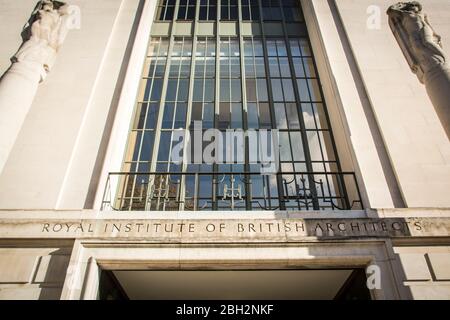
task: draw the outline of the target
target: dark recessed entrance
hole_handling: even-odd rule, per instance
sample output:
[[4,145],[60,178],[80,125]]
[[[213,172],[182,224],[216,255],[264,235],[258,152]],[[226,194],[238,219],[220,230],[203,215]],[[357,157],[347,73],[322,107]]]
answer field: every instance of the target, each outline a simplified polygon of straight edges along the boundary
[[366,277],[363,269],[348,269],[344,270],[225,270],[203,271],[146,271],[102,271],[100,279],[99,300],[119,300],[123,299],[140,300],[250,300],[301,300],[305,299],[318,300],[370,300],[370,293],[366,286]]

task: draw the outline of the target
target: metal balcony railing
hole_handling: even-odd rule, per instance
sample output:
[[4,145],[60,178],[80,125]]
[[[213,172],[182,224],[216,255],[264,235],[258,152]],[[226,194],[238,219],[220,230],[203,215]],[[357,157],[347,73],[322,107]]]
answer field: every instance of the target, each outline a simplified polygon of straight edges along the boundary
[[358,210],[363,209],[360,193],[354,173],[304,172],[291,172],[268,175],[262,175],[258,173],[110,173],[108,179],[102,203],[102,210],[133,211],[188,211],[271,210]]

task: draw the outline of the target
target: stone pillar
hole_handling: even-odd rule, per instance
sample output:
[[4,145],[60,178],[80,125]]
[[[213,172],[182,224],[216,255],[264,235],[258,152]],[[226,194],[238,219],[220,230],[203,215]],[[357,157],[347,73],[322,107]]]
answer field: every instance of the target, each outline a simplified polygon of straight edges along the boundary
[[389,24],[395,37],[399,44],[411,69],[417,76],[420,82],[424,84],[438,116],[450,140],[450,67],[447,56],[443,50],[441,43],[441,38],[433,29],[426,14],[422,13],[422,5],[416,1],[410,2],[400,2],[390,7],[387,12],[389,19]]
[[32,103],[37,91],[39,83],[43,81],[53,65],[58,50],[66,37],[71,16],[68,6],[61,2],[50,0],[43,0],[38,3],[37,8],[32,17],[34,21],[30,26],[31,32],[30,38],[26,40],[12,59],[12,65],[0,79],[0,174],[2,171]]

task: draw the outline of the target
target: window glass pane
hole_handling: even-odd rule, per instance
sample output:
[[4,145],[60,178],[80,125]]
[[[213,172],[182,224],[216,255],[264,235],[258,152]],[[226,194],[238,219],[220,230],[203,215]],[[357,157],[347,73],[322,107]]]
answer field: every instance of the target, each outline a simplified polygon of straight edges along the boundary
[[[152,40],[149,46],[148,55],[149,56],[157,56],[158,54],[159,42],[157,41]],[[153,37],[152,39],[154,39]]]
[[282,82],[283,83],[284,99],[286,101],[295,101],[295,97],[293,88],[292,81],[291,79],[283,79]]
[[308,83],[311,95],[311,100],[314,101],[319,101],[323,100],[321,98],[320,88],[317,80],[315,79],[308,79]]
[[174,112],[174,104],[170,103],[166,103],[168,104],[165,104],[163,117],[162,124],[162,128],[165,129],[171,129],[172,127],[173,118]]
[[173,46],[172,57],[177,56],[181,56],[182,54],[182,40],[178,40],[180,39],[176,40],[175,41]]
[[160,43],[159,51],[158,55],[161,56],[167,56],[168,54],[169,41],[166,39],[162,39]]
[[250,20],[250,8],[247,6],[243,6],[242,9],[242,19],[245,20]]
[[252,6],[251,9],[251,15],[252,20],[259,20],[259,8],[256,6]]
[[164,58],[158,58],[158,59],[155,71],[155,77],[163,77],[164,75],[166,64],[166,59]]
[[318,132],[316,131],[307,131],[308,143],[310,151],[311,159],[313,161],[323,161],[320,148]]
[[133,150],[132,161],[137,161],[140,149],[140,146],[142,137],[142,133],[141,131],[137,132],[136,131],[132,131],[130,134],[130,136],[129,141],[130,141],[128,150],[129,150],[130,153],[132,149]]
[[193,101],[203,101],[203,79],[195,79],[194,82]]
[[286,106],[287,120],[288,118],[290,130],[291,129],[299,129],[300,127],[298,116],[297,107],[298,106],[294,103],[287,103]]
[[305,79],[297,79],[297,85],[299,92],[301,102],[302,101],[310,101],[310,99],[308,89],[307,80]]
[[245,58],[245,75],[247,78],[250,77],[255,77],[255,73],[254,68],[255,67],[253,63],[253,58]]
[[207,11],[208,8],[203,6],[201,8],[200,6],[199,20],[203,20],[201,21],[207,20],[208,16]]
[[161,98],[162,88],[163,80],[161,79],[155,79],[153,82],[153,86],[152,90],[151,99],[153,101],[159,101]]
[[204,92],[205,98],[204,96],[204,101],[214,101],[215,91],[215,80],[213,79],[205,79],[205,87]]
[[268,101],[268,93],[267,88],[266,79],[259,79],[257,80],[258,96],[258,101]]
[[253,79],[247,79],[246,82],[246,87],[247,93],[246,91],[248,101],[257,101],[256,92],[256,81]]
[[209,103],[211,104],[206,104],[204,105],[203,116],[203,127],[206,129],[215,127],[214,126],[214,104],[213,104]]
[[211,57],[215,56],[216,43],[214,39],[208,39],[207,42],[207,47],[206,56]]
[[166,97],[166,101],[174,101],[176,100],[177,84],[177,80],[175,79],[170,79],[172,80],[168,80],[167,90]]
[[187,15],[187,19],[190,20],[194,20],[195,18],[195,6],[189,6],[188,8]]
[[252,41],[248,39],[246,40],[244,40],[244,56],[248,57],[252,57],[253,55],[253,48]]
[[190,73],[190,58],[182,58],[182,62],[180,70],[180,77],[189,77]]
[[257,77],[264,77],[266,76],[265,69],[265,65],[264,58],[255,58],[255,62],[256,74]]
[[144,103],[145,104],[139,103],[137,106],[137,107],[134,124],[133,125],[133,129],[143,129],[148,106],[148,104]]
[[280,154],[280,160],[283,161],[291,161],[291,154],[289,138],[289,133],[287,132],[280,132],[279,134]]
[[287,58],[279,58],[279,63],[280,67],[281,77],[291,77],[291,75],[289,63]]
[[248,118],[247,116],[248,124],[248,128],[255,129],[259,128],[258,121],[258,111],[256,103],[248,103],[247,107],[248,111]]
[[231,107],[232,107],[231,114],[231,128],[233,129],[242,128],[242,105],[239,103],[233,103]]
[[230,20],[237,20],[238,18],[238,7],[236,6],[231,6],[230,9]]
[[316,121],[320,121],[319,116],[314,112],[313,111],[313,107],[311,103],[302,103],[303,116],[305,124],[305,128],[308,129],[316,129]]
[[283,101],[283,93],[280,79],[272,79],[271,82],[273,95],[274,101]]
[[180,20],[184,20],[186,15],[186,7],[184,6],[180,6],[179,8],[178,15],[178,19]]
[[192,56],[192,40],[190,39],[184,39],[183,52],[183,56],[187,57]]
[[263,56],[263,50],[262,41],[258,39],[255,39],[254,42],[254,55],[257,56]]
[[158,12],[157,14],[158,20],[164,20],[165,12],[165,7],[160,7],[158,8]]
[[196,56],[205,56],[206,44],[206,42],[204,38],[198,38],[196,52]]
[[231,82],[231,101],[235,101],[237,102],[241,101],[241,81],[238,79],[232,79]]
[[307,40],[305,39],[300,39],[300,45],[303,57],[304,56],[311,56],[311,51]]
[[314,66],[312,58],[304,58],[303,61],[305,69],[306,76],[309,77],[316,77],[315,69]]
[[228,10],[228,6],[223,6],[222,4],[221,11],[221,19],[224,20],[228,20],[229,18]]
[[226,58],[220,58],[220,76],[223,77],[230,77],[230,58],[224,57]]
[[276,43],[278,52],[278,56],[287,56],[287,52],[286,47],[284,40],[277,40]]
[[159,104],[157,104],[153,103],[149,105],[149,108],[147,114],[147,118],[145,128],[148,129],[155,129],[157,120]]
[[188,95],[188,90],[189,80],[187,79],[181,79],[179,80],[178,97],[178,101],[187,101]]
[[259,106],[259,112],[260,128],[268,129],[271,128],[271,121],[269,108],[269,104],[267,103],[260,103]]
[[171,146],[171,132],[161,132],[160,139],[159,149],[158,154],[158,161],[168,161],[169,159],[169,154]]
[[230,101],[230,84],[228,79],[221,79],[220,82],[220,101]]
[[176,113],[175,117],[174,128],[175,129],[185,128],[186,124],[186,117],[187,105],[184,103],[180,103],[178,104],[177,105]]
[[267,46],[268,56],[277,56],[276,43],[276,42],[272,40],[268,40],[267,42]]
[[240,67],[240,59],[238,58],[232,58],[230,59],[231,67],[231,72],[230,76],[233,77],[240,77],[241,72]]
[[154,132],[152,131],[145,131],[142,146],[140,157],[140,161],[150,161],[153,150],[154,140]]
[[305,74],[302,63],[302,59],[300,58],[293,58],[293,61],[295,72],[296,77],[305,77]]
[[279,69],[278,60],[277,58],[270,58],[269,60],[269,64],[270,76],[273,77],[280,77],[280,73]]
[[328,122],[325,112],[324,105],[321,103],[316,103],[312,104],[316,120],[316,122],[318,129],[329,129]]
[[301,51],[300,49],[298,40],[290,40],[290,44],[291,52],[292,56],[301,56]]
[[214,77],[215,75],[215,58],[211,57],[207,57],[209,58],[206,58],[206,65],[205,76],[208,77]]
[[275,103],[274,105],[275,109],[275,113],[277,126],[278,129],[286,129],[288,128],[286,116],[284,107],[285,108],[283,103]]
[[231,39],[230,42],[230,52],[231,56],[236,56],[234,57],[240,56],[239,45],[239,43],[237,39]]
[[202,103],[198,102],[193,102],[195,103],[192,103],[191,122],[191,129],[194,129],[194,122],[197,121],[202,121]]
[[178,77],[179,72],[180,68],[180,64],[181,62],[180,58],[172,58],[170,67],[169,76],[172,77]]
[[216,20],[217,16],[216,6],[212,7],[210,7],[209,14],[209,20]]
[[305,161],[305,157],[303,149],[301,133],[299,132],[292,132],[290,133],[291,137],[291,140],[292,150],[294,161]]
[[204,59],[205,58],[199,57],[201,58],[196,58],[195,67],[195,76],[198,77],[203,77],[205,64]]
[[333,149],[332,140],[329,132],[327,131],[319,131],[319,135],[321,143],[323,148],[324,154],[324,160],[329,161],[336,161],[335,155],[333,151]]
[[229,128],[230,122],[230,104],[228,103],[220,103],[219,122],[219,129],[225,129]]

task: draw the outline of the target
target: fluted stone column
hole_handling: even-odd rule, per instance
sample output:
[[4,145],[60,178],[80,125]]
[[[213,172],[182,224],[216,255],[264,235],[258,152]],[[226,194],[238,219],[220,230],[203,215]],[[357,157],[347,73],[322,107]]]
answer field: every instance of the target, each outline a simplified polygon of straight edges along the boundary
[[421,4],[415,0],[411,2],[400,2],[390,7],[387,12],[389,16],[389,24],[412,70],[417,76],[420,82],[424,84],[438,116],[450,140],[450,66],[447,56],[442,47],[441,38],[433,29],[426,14],[423,13]]
[[38,3],[37,9],[33,15],[34,21],[31,26],[31,36],[26,40],[12,59],[12,65],[0,79],[0,174],[2,171],[32,103],[38,89],[39,83],[43,81],[54,63],[58,50],[66,37],[71,16],[68,6],[63,3],[49,0],[43,0]]

